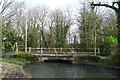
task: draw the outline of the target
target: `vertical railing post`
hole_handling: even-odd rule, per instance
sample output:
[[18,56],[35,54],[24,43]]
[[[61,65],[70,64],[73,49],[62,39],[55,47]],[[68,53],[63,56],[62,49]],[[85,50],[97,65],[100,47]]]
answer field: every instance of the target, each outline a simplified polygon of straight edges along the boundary
[[57,56],[57,53],[56,48],[54,48],[56,54]]
[[70,48],[72,53],[74,53],[74,48]]
[[95,48],[95,57],[96,55],[96,46]]
[[70,48],[69,46],[68,51],[70,54]]
[[41,56],[42,54],[42,46],[41,48]]
[[50,46],[49,48],[49,54],[50,52]]
[[63,50],[62,51],[62,46],[61,49],[61,54]]
[[29,53],[31,53],[31,47],[29,47]]
[[98,47],[98,54],[100,54],[100,49]]
[[37,51],[39,51],[39,47],[37,47]]
[[16,48],[16,52],[18,55],[18,48]]
[[69,50],[73,53],[72,48],[70,46]]
[[73,48],[73,54],[74,52],[74,46]]

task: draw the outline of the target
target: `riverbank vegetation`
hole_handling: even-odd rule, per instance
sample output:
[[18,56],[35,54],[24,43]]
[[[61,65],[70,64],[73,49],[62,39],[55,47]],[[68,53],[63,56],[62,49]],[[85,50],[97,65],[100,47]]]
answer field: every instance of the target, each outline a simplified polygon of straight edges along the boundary
[[6,62],[0,62],[1,66],[0,64],[1,73],[2,72],[0,76],[0,79],[7,78],[30,78],[32,77],[24,72],[26,71],[24,71],[22,66],[17,64],[18,65]]
[[19,58],[13,58],[5,57],[4,55],[4,58],[0,58],[0,67],[2,74],[1,72],[0,79],[5,78],[31,78],[31,76],[25,73],[24,69],[23,71],[23,67],[24,67],[29,64],[30,64],[30,61],[26,61],[25,59]]
[[14,64],[24,67],[30,63],[30,61],[25,60],[27,59],[19,58],[0,58],[0,62],[4,62]]
[[110,58],[102,59],[100,60],[98,65],[102,67],[111,68],[116,69],[120,69],[120,54],[114,54],[116,55],[112,55]]
[[18,58],[23,58],[21,59],[29,61],[34,62],[39,60],[39,57],[35,55],[29,54],[18,54],[13,57]]

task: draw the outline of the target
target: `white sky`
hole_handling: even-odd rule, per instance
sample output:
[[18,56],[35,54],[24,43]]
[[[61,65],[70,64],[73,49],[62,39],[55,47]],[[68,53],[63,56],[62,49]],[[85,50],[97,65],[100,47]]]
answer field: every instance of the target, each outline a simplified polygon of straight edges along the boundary
[[42,4],[47,6],[51,8],[51,9],[60,8],[73,8],[78,6],[80,0],[16,0],[19,1],[26,2],[27,5],[33,7],[31,6],[35,6],[42,5]]
[[79,2],[85,1],[83,2],[88,1],[101,2],[105,2],[118,1],[116,0],[17,0],[15,1],[20,1],[25,2],[29,5],[33,6],[42,4],[46,4],[48,6],[53,8],[58,7],[56,8],[61,7],[72,6],[76,6],[80,3]]
[[66,9],[66,8],[70,9],[74,11],[74,10],[79,8],[80,7],[80,3],[87,1],[101,2],[106,2],[111,3],[111,1],[116,1],[114,0],[15,0],[18,1],[25,2],[29,8],[42,5],[46,5],[48,7],[52,9],[58,8],[62,9]]

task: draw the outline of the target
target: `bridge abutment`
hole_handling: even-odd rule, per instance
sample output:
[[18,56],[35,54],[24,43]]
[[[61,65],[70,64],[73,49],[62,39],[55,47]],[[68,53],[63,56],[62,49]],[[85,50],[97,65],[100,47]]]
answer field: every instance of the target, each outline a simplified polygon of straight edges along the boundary
[[49,56],[45,57],[39,57],[39,61],[41,62],[45,62],[47,59],[47,61],[51,60],[55,60],[53,61],[57,60],[68,61],[73,64],[97,64],[99,62],[100,58],[101,57],[95,56],[74,56],[66,57],[68,56],[64,57],[50,57],[52,56],[48,57]]

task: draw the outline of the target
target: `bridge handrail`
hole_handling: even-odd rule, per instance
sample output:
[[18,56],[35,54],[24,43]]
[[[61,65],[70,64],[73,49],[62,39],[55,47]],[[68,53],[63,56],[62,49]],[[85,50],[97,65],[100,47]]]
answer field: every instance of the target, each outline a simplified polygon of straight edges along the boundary
[[[93,48],[74,48],[77,49],[95,49]],[[53,48],[41,48],[44,49],[55,49]],[[74,49],[72,48],[61,48],[64,49]],[[30,48],[33,49],[42,49],[40,48]],[[26,49],[24,48],[18,48],[21,49]],[[54,48],[57,49],[62,49],[60,48]],[[100,48],[95,48],[98,49]],[[29,49],[28,47],[27,49]]]
[[[28,52],[31,52],[31,50],[38,50],[42,54],[42,53],[48,53],[43,50],[48,50],[49,53],[55,53],[58,54],[58,53],[95,53],[96,54],[96,53],[99,54],[100,53],[100,49],[99,48],[96,48],[97,51],[96,52],[94,51],[95,50],[95,48],[51,48],[49,47],[49,48],[43,48],[41,47],[41,48],[31,48],[31,47],[27,48]],[[24,49],[24,48],[19,48],[19,50]],[[93,52],[89,50],[93,49]],[[64,51],[64,50],[67,50],[67,51]],[[76,50],[79,50],[79,51],[76,51]],[[57,50],[59,50],[58,52]],[[83,51],[81,51],[82,49]],[[84,52],[87,51],[87,52]],[[52,51],[51,51],[52,50]],[[84,50],[85,50],[85,51]],[[69,52],[68,52],[69,51]]]

